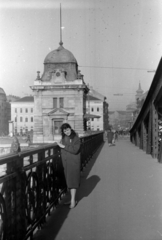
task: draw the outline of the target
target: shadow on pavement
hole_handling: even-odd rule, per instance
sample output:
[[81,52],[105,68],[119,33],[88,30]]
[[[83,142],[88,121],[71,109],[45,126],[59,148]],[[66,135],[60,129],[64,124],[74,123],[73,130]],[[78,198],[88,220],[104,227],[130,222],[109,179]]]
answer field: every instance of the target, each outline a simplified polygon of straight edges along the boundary
[[93,175],[89,177],[88,176],[99,155],[104,145],[104,143],[103,143],[93,156],[92,158],[86,166],[86,167],[81,175],[81,185],[79,189],[78,188],[77,197],[78,202],[82,200],[84,197],[88,197],[88,196],[93,190],[96,186],[100,180],[100,177],[96,175]]
[[90,194],[96,186],[100,180],[100,179],[101,178],[96,175],[92,175],[94,176],[90,176],[89,178],[83,180],[77,194],[77,198],[78,202],[82,200],[84,197],[88,197],[89,194],[90,196]]
[[[34,236],[33,240],[54,240],[61,228],[64,222],[68,216],[70,209],[62,203],[66,201],[68,196],[65,196],[65,197],[62,201],[47,220],[47,223],[45,223],[42,229],[37,231],[37,232]],[[83,171],[81,175],[81,185],[79,189],[78,188],[77,198],[78,202],[82,200],[83,198],[88,196],[93,190],[100,180],[100,178],[96,175],[91,176],[88,178],[89,173],[98,157],[104,145],[104,143],[103,143],[93,156],[92,158],[86,166]]]

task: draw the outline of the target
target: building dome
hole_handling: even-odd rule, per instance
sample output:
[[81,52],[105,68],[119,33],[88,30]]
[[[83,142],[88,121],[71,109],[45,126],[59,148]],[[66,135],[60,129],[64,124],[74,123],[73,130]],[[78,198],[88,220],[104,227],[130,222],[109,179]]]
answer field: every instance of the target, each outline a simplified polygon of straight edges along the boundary
[[62,46],[60,46],[55,50],[51,51],[46,57],[44,61],[45,65],[47,63],[77,63],[77,62],[74,56],[70,51],[66,49],[61,45]]
[[1,87],[0,89],[0,94],[2,94],[6,95],[3,89]]
[[6,99],[6,95],[3,89],[1,87],[0,90],[0,97],[2,101],[2,98],[5,102],[7,98]]

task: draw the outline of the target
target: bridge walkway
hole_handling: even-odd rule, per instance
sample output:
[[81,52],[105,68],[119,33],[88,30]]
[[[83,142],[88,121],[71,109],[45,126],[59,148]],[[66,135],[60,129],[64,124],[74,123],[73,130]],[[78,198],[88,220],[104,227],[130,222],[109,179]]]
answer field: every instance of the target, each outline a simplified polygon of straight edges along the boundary
[[109,147],[107,142],[98,150],[89,163],[82,174],[81,185],[77,196],[78,204],[75,208],[70,210],[67,206],[63,205],[68,196],[65,197],[57,208],[51,215],[42,230],[38,231],[35,235],[34,240],[162,240],[162,165],[157,162],[157,160],[148,155],[130,142],[128,138],[118,139],[116,146]]

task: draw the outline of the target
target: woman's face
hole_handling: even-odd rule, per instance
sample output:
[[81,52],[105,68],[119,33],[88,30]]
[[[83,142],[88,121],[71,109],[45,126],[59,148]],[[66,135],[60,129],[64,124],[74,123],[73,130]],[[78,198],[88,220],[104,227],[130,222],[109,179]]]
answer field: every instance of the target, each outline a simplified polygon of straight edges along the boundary
[[64,129],[63,131],[66,136],[70,136],[71,134],[71,129],[69,128]]

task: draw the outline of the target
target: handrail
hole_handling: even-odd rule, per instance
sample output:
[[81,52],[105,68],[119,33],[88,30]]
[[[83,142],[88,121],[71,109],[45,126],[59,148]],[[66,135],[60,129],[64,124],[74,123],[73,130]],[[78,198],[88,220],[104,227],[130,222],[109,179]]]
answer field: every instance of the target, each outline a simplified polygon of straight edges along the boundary
[[[55,144],[50,144],[39,147],[26,151],[24,151],[19,154],[11,154],[6,156],[0,157],[0,166],[5,168],[5,173],[1,173],[0,182],[1,189],[0,196],[0,235],[2,240],[23,240],[32,239],[34,231],[42,227],[51,211],[56,207],[62,197],[66,192],[67,187],[66,186],[60,152],[60,148]],[[83,171],[87,163],[99,147],[103,142],[103,131],[95,134],[83,137],[80,137],[81,145],[81,171]]]

